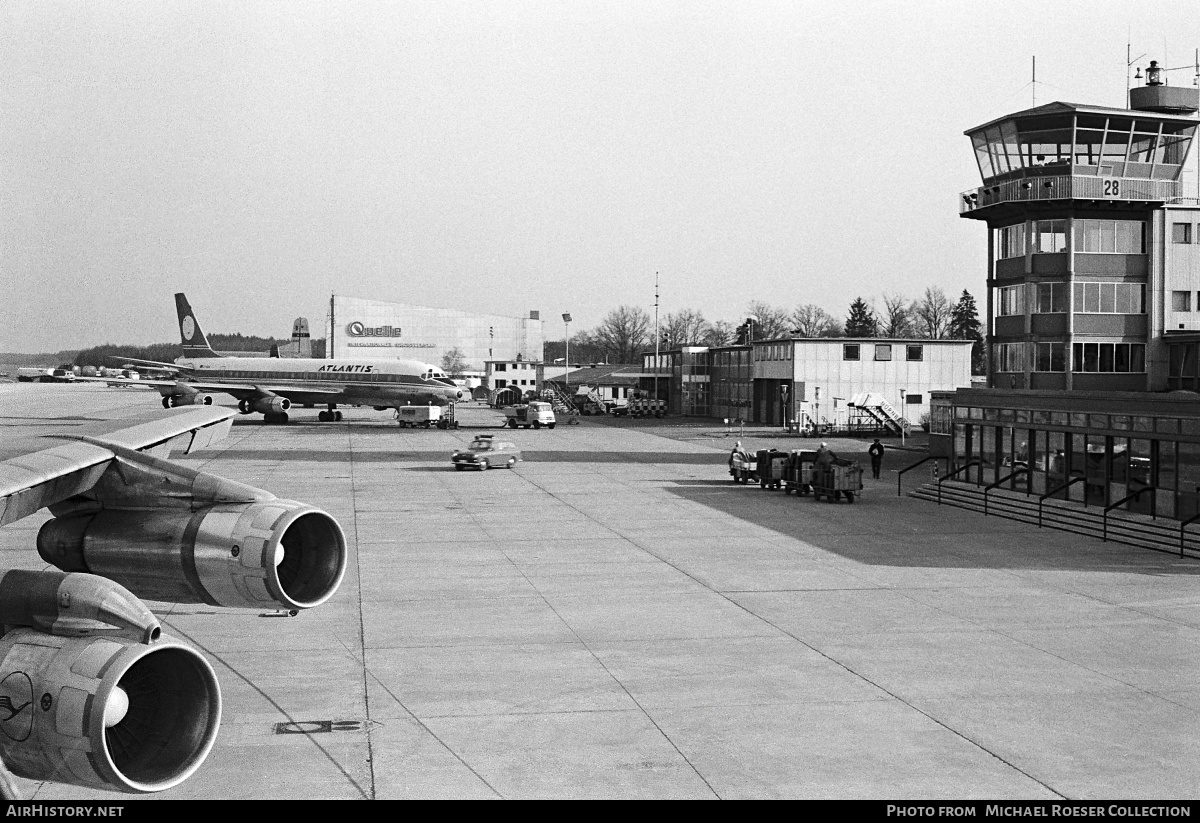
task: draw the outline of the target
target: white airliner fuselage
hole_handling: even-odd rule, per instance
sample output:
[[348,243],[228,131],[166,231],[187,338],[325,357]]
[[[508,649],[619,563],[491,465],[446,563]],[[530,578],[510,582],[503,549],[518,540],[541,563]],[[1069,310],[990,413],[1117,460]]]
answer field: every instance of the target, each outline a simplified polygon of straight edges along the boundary
[[287,423],[287,411],[295,404],[328,407],[317,416],[323,422],[341,420],[341,412],[335,410],[338,405],[366,405],[381,409],[412,405],[447,405],[461,398],[465,394],[440,368],[424,362],[407,360],[337,360],[224,356],[212,350],[183,293],[175,295],[183,354],[174,364],[156,364],[176,371],[175,379],[129,381],[153,386],[162,394],[164,407],[212,404],[210,393],[224,393],[237,398],[241,413],[262,413],[268,423]]

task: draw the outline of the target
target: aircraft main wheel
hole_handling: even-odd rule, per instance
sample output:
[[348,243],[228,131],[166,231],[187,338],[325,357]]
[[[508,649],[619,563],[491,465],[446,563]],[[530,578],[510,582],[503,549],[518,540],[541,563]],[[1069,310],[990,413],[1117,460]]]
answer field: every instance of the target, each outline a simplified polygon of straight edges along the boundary
[[342,422],[343,418],[342,412],[338,411],[333,411],[334,422]]
[[331,414],[327,411],[321,411],[318,415],[319,421],[324,423],[327,422],[331,422]]

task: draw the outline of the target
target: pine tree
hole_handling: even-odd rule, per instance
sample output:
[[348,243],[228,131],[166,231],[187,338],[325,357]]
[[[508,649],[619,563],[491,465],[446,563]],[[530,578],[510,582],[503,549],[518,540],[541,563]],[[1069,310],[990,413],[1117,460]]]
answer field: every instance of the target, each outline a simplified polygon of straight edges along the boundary
[[850,337],[872,337],[876,335],[877,321],[874,314],[861,297],[857,297],[850,307],[850,312],[845,323],[845,336]]
[[958,302],[953,309],[949,327],[949,335],[950,339],[970,340],[974,341],[972,349],[972,374],[984,374],[984,347],[983,338],[980,330],[981,326],[974,297],[965,289]]

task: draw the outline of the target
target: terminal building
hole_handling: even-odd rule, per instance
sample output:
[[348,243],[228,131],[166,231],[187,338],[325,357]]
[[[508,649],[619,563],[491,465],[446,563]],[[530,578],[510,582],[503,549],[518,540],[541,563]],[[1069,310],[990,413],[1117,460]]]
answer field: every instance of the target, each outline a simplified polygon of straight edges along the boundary
[[478,314],[456,309],[432,308],[333,294],[325,328],[328,356],[337,359],[365,358],[374,359],[411,359],[440,365],[445,354],[454,349],[459,351],[469,372],[484,373],[484,363],[492,360],[541,361],[543,348],[543,329],[538,311],[531,311],[523,318]]
[[1152,63],[1144,86],[1132,89],[1126,109],[1057,102],[1009,114],[967,131],[983,184],[961,195],[960,216],[987,226],[987,388],[936,396],[930,448],[948,457],[959,478],[981,486],[995,483],[1018,467],[1027,470],[1018,483],[1027,493],[1049,494],[1084,505],[1115,506],[1186,521],[1200,510],[1200,356],[1200,199],[1185,191],[1185,168],[1196,131],[1200,94],[1196,88],[1165,86],[1162,70]]
[[644,354],[641,389],[651,396],[668,400],[668,413],[744,420],[752,423],[809,429],[828,426],[847,428],[860,421],[864,426],[891,425],[888,421],[906,420],[913,426],[919,425],[929,410],[930,393],[971,386],[971,340],[853,338],[785,338],[717,348],[685,347],[672,351]]

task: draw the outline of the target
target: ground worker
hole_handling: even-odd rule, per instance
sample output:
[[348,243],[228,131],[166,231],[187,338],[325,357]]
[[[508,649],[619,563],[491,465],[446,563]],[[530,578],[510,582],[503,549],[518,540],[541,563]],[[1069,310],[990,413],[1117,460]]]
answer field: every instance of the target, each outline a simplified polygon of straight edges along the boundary
[[870,457],[873,475],[875,479],[880,479],[881,466],[885,448],[877,437],[868,449],[868,453]]

